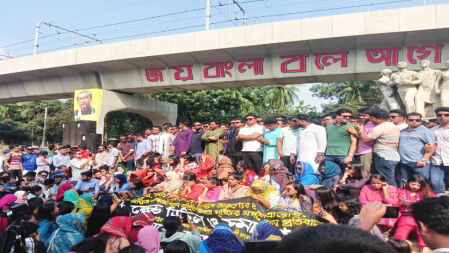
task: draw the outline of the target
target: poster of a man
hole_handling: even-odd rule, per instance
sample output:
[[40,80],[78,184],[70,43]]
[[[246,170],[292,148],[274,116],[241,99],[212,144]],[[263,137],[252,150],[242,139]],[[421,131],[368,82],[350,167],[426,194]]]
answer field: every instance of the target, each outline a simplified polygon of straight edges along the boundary
[[102,89],[88,89],[86,90],[79,90],[75,91],[74,114],[76,121],[81,120],[87,120],[96,121],[98,120],[99,112],[101,105]]

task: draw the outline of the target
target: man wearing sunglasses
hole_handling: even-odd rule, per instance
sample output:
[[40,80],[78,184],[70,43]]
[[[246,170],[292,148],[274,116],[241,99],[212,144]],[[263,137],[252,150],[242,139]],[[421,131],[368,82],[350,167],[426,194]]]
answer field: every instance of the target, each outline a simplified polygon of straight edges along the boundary
[[435,136],[431,130],[422,126],[422,115],[419,113],[414,112],[407,114],[406,119],[407,117],[408,128],[401,130],[399,145],[399,152],[401,160],[401,178],[403,182],[407,182],[408,178],[415,174],[419,174],[429,179],[430,173],[429,175],[430,165],[429,160],[433,152],[425,152],[425,144],[435,145],[436,141]]
[[402,130],[408,127],[407,123],[405,121],[406,113],[403,111],[398,109],[394,109],[389,112],[389,121],[392,122]]
[[436,149],[431,159],[430,178],[432,189],[438,194],[445,194],[445,183],[449,185],[449,119],[449,107],[440,107],[434,110],[437,117],[438,122],[440,125],[431,129],[434,133],[436,137],[437,145]]
[[350,122],[352,115],[352,111],[348,109],[343,108],[336,111],[337,119],[335,123],[328,124],[326,127],[327,137],[327,147],[325,155],[325,159],[333,162],[339,165],[343,173],[344,171],[345,165],[350,163],[353,159],[354,153],[357,147],[357,138],[346,129],[347,126],[355,126]]
[[262,144],[257,139],[263,135],[264,131],[263,127],[257,124],[257,117],[254,113],[250,113],[245,117],[246,125],[240,130],[236,140],[242,140],[242,158],[245,162],[249,169],[253,170],[258,174],[262,167],[263,152],[263,148]]

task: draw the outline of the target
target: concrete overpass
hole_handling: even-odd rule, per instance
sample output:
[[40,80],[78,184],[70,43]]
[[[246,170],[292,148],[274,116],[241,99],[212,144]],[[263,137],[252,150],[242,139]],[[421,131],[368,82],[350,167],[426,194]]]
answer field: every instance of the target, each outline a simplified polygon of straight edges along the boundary
[[380,69],[393,66],[400,60],[408,61],[411,68],[418,68],[417,61],[421,59],[429,59],[435,67],[443,66],[443,62],[449,59],[449,34],[449,4],[436,5],[348,14],[253,25],[128,41],[53,52],[0,61],[0,103],[72,97],[75,89],[96,88],[126,93],[139,93],[221,88],[259,85],[304,83],[345,80],[361,80],[378,79]]

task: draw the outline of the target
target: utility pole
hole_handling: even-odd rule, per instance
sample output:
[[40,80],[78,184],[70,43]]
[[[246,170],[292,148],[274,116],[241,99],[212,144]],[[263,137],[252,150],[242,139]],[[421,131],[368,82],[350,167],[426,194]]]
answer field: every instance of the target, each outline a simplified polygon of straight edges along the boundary
[[206,0],[206,19],[205,30],[209,30],[210,28],[210,16],[211,18],[210,12],[211,4],[211,0]]
[[73,30],[68,29],[52,24],[51,23],[42,21],[42,22],[37,23],[35,29],[35,35],[34,44],[33,55],[35,55],[37,54],[37,50],[39,46],[39,42],[38,44],[39,38],[39,31],[40,27],[42,24],[47,25],[50,27],[54,27],[54,28],[58,29],[75,34],[80,36],[83,37],[102,43],[102,41],[92,36],[87,35],[79,33]]
[[47,120],[47,112],[48,108],[46,107],[45,106],[44,121],[43,134],[42,143],[41,147],[44,147],[45,145],[46,130]]
[[236,17],[237,13],[237,6],[243,14],[243,25],[247,26],[247,16],[246,12],[242,6],[235,0],[229,0],[228,1],[228,20],[231,21],[231,17],[230,12],[231,14],[231,1],[234,5],[234,14]]

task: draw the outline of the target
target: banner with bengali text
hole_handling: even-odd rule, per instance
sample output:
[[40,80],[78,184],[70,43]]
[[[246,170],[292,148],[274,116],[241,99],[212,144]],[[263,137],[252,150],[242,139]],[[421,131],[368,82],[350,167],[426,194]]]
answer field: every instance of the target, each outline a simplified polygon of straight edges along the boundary
[[[162,231],[162,222],[165,217],[172,216],[178,216],[185,212],[200,232],[202,236],[207,237],[218,223],[223,222],[227,223],[240,238],[244,240],[248,240],[258,224],[261,220],[265,220],[280,229],[284,235],[288,234],[299,227],[314,226],[321,224],[317,215],[313,213],[297,212],[285,209],[278,208],[267,210],[258,202],[249,197],[211,203],[203,203],[199,208],[195,201],[182,199],[165,199],[165,193],[152,193],[147,196],[131,200],[125,203],[131,208],[133,216],[143,212],[151,212],[155,217],[155,227]],[[188,224],[183,224],[185,230],[189,229]]]

